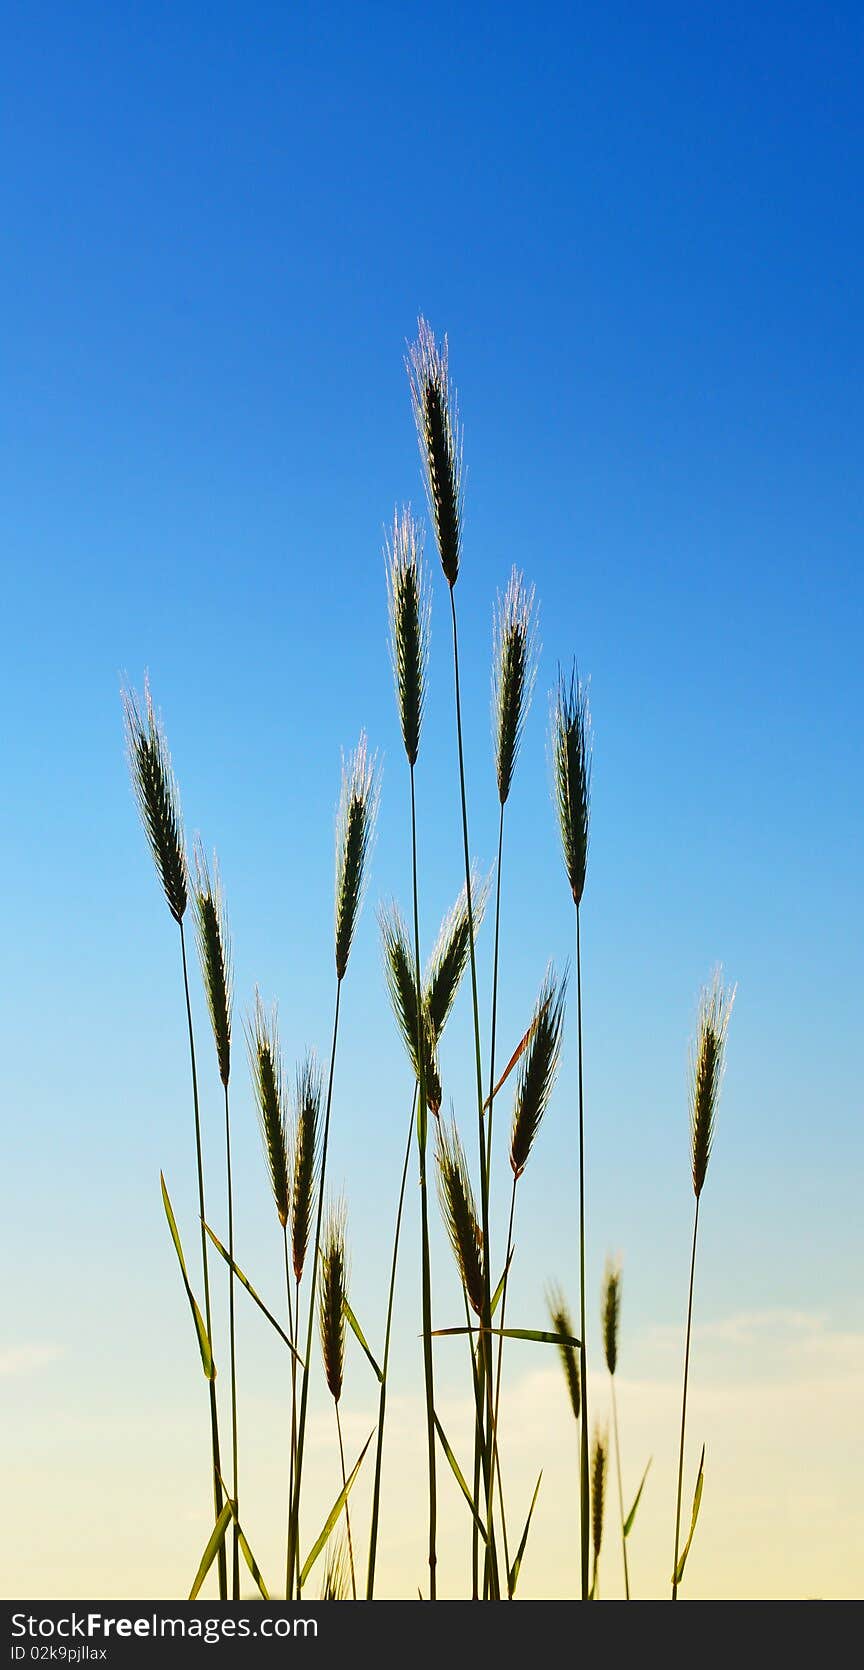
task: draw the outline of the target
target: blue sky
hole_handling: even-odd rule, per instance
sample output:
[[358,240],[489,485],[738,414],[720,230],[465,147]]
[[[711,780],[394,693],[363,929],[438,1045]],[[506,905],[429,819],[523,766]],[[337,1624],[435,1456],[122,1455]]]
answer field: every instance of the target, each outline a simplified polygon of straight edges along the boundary
[[[572,957],[571,923],[548,790],[547,699],[559,660],[590,672],[596,739],[594,822],[585,921],[592,1274],[610,1246],[625,1256],[625,1311],[645,1337],[680,1320],[689,1222],[685,1064],[697,990],[718,959],[740,986],[707,1210],[697,1303],[707,1325],[736,1312],[807,1312],[823,1327],[860,1329],[860,1077],[862,582],[861,11],[855,6],[461,6],[176,6],[2,6],[3,328],[1,680],[6,788],[0,813],[5,945],[0,1019],[9,1143],[5,1240],[21,1262],[2,1323],[9,1350],[57,1351],[68,1402],[125,1410],[131,1361],[153,1353],[153,1397],[174,1398],[188,1342],[156,1188],[162,1164],[190,1221],[193,1173],[173,929],[155,888],[125,778],[118,687],[148,671],[169,731],[189,826],[219,849],[235,934],[239,1010],[255,985],[279,999],[287,1058],[327,1042],[332,994],[332,825],[341,750],[365,727],[385,758],[380,836],[345,1012],[333,1160],[352,1202],[358,1306],[379,1311],[405,1114],[406,1077],[379,976],[373,905],[407,893],[407,786],[389,678],[381,535],[396,502],[423,503],[402,355],[420,309],[449,340],[466,430],[465,556],[459,587],[473,846],[489,869],[497,829],[488,717],[492,604],[515,562],[538,589],[543,660],[506,828],[502,1037],[520,1036],[548,958]],[[429,941],[461,878],[445,586],[435,562],[430,706],[418,776],[424,932]],[[532,1316],[553,1273],[574,1287],[573,1050],[569,1039],[560,1086],[521,1205],[513,1306]],[[243,1064],[237,1049],[239,1219],[249,1264],[279,1274]],[[471,1090],[468,1015],[456,1013],[445,1066],[458,1114]],[[59,1397],[15,1375],[5,1389],[18,1413]],[[398,1356],[410,1385],[417,1357],[408,1288]],[[438,1242],[441,1311],[457,1302],[443,1237]],[[137,1325],[109,1350],[104,1341],[131,1306]],[[463,1366],[442,1355],[442,1381],[457,1384]],[[110,1365],[93,1378],[93,1341]],[[488,923],[480,995],[488,993]]]

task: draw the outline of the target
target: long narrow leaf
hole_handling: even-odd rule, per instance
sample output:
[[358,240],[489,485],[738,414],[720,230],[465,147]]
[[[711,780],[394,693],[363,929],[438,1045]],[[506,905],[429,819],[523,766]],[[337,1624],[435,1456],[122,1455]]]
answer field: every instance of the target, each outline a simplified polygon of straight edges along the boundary
[[431,1337],[451,1337],[488,1331],[490,1334],[507,1338],[559,1346],[563,1345],[579,1349],[580,1341],[573,1336],[539,1330],[515,1328],[492,1328],[488,1330],[473,1327],[456,1327],[433,1330]]
[[490,1307],[491,1315],[494,1315],[500,1302],[509,1270],[516,1249],[512,1246],[509,1258],[498,1284],[492,1297]]
[[207,1544],[199,1566],[197,1574],[188,1598],[191,1602],[196,1599],[217,1554],[225,1539],[226,1532],[232,1518],[232,1504],[229,1500],[223,1506]]
[[235,1505],[232,1499],[224,1478],[220,1471],[219,1476],[225,1497],[235,1523],[237,1531],[238,1545],[243,1553],[246,1563],[263,1599],[270,1601],[271,1597],[267,1589],[257,1563],[240,1524]]
[[304,1368],[303,1359],[292,1344],[289,1337],[261,1299],[249,1280],[230,1255],[213,1231],[205,1222],[204,1227],[213,1244],[234,1273],[238,1280],[250,1295],[264,1315],[295,1357],[299,1366]]
[[539,1492],[542,1475],[542,1469],[533,1494],[521,1540],[509,1574],[508,1585],[510,1597],[514,1595],[528,1536],[532,1517]]
[[383,1384],[383,1374],[370,1349],[357,1320],[346,1298],[343,1295],[343,1309],[345,1317],[363,1350],[379,1382]]
[[164,1175],[160,1172],[161,1189],[164,1207],[172,1239],[178,1259],[185,1289],[195,1324],[203,1370],[206,1378],[211,1382],[217,1376],[209,1338],[203,1318],[191,1288],[179,1233],[165,1182]]
[[693,1502],[690,1531],[683,1551],[680,1557],[673,1581],[679,1584],[683,1575],[686,1562],[692,1542],[700,1509],[704,1482],[704,1467],[705,1447],[703,1443],[702,1451]]
[[375,1432],[373,1428],[348,1479],[333,1505],[322,1530],[305,1562],[301,1572],[300,1580],[301,1588],[316,1560],[326,1543],[331,1532],[339,1517],[346,1502],[347,1498]]
[[647,1465],[644,1472],[634,1500],[623,1526],[623,1535],[625,1539],[629,1536],[636,1514],[653,1457],[651,1457]]
[[476,1508],[473,1498],[450,1445],[444,1432],[437,1414],[434,1414],[435,1425],[441,1444],[457,1483],[470,1509],[479,1533],[484,1543],[488,1540],[486,1530]]
[[533,1018],[529,1027],[520,1041],[493,1089],[491,1094],[484,1103],[484,1112],[486,1112],[512,1072],[529,1044],[548,1006],[548,1001]]

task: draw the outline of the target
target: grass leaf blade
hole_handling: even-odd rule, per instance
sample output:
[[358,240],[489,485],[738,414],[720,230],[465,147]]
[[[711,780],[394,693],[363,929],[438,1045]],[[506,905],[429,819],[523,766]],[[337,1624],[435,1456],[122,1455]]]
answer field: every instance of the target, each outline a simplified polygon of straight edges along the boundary
[[479,1533],[485,1544],[487,1540],[487,1532],[478,1513],[471,1493],[444,1432],[440,1421],[436,1413],[434,1417],[436,1430],[443,1449],[457,1483],[470,1509]]
[[375,1432],[373,1428],[344,1486],[331,1509],[324,1526],[307,1558],[300,1575],[300,1586],[304,1584],[318,1556],[324,1547],[334,1526],[338,1520]]
[[161,1189],[164,1207],[172,1240],[177,1254],[185,1289],[192,1313],[196,1329],[204,1374],[210,1382],[217,1376],[209,1338],[205,1324],[190,1284],[178,1229],[165,1182],[164,1175],[160,1172]]
[[343,1298],[343,1307],[346,1319],[360,1344],[379,1382],[383,1384],[383,1374],[370,1349],[357,1320],[346,1298]]
[[704,1480],[704,1467],[705,1447],[703,1443],[698,1475],[694,1495],[690,1531],[684,1548],[679,1560],[674,1579],[675,1584],[680,1583],[693,1538],[701,1504]]
[[217,1554],[224,1542],[227,1530],[232,1518],[232,1504],[227,1500],[220,1513],[202,1556],[196,1577],[188,1598],[191,1602],[196,1599]]
[[636,1514],[650,1467],[653,1459],[652,1456],[647,1464],[630,1511],[625,1520],[623,1527],[623,1535],[625,1539],[629,1536]]
[[542,1476],[541,1469],[532,1498],[522,1537],[511,1568],[508,1579],[509,1592],[511,1599],[514,1594],[529,1533],[532,1516],[539,1492]]
[[232,1270],[240,1283],[245,1288],[264,1315],[296,1358],[299,1366],[303,1367],[303,1360],[292,1344],[289,1337],[261,1299],[245,1274],[231,1257],[227,1250],[206,1222],[204,1226],[207,1234],[219,1253]]

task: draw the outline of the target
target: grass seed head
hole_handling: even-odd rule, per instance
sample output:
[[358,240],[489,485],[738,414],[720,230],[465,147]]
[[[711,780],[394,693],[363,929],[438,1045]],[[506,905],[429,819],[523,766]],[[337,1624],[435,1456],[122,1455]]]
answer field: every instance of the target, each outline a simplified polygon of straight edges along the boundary
[[275,1005],[268,1015],[256,990],[254,1012],[246,1024],[247,1043],[256,1098],[258,1120],[274,1198],[280,1223],[285,1228],[290,1210],[290,1164],[284,1100],[283,1075]]
[[608,1459],[608,1441],[605,1432],[595,1428],[592,1445],[590,1470],[591,1494],[591,1510],[593,1549],[595,1562],[599,1559],[602,1543]]
[[724,988],[721,969],[717,969],[711,983],[700,995],[696,1036],[691,1055],[690,1115],[692,1180],[697,1201],[704,1185],[712,1146],[717,1109],[724,1068],[726,1036],[735,996],[735,989]]
[[233,999],[231,949],[223,894],[217,865],[215,861],[211,877],[203,847],[199,840],[195,850],[195,879],[194,898],[196,931],[202,972],[222,1083],[227,1089],[230,1073],[232,1006]]
[[418,338],[409,351],[407,363],[414,413],[430,508],[443,570],[452,591],[458,576],[461,552],[462,490],[462,444],[455,392],[450,387],[447,338],[440,350],[428,323],[421,317],[418,322]]
[[559,982],[551,965],[544,979],[534,1012],[531,1039],[519,1067],[511,1132],[510,1159],[514,1177],[519,1178],[524,1170],[554,1085],[560,1061],[566,988],[566,974]]
[[335,948],[337,978],[341,980],[345,974],[362,901],[371,846],[373,841],[379,794],[379,778],[375,757],[369,758],[365,734],[361,734],[358,745],[350,761],[343,765],[342,785],[336,828]]
[[581,1388],[578,1350],[567,1342],[568,1338],[576,1338],[570,1313],[562,1291],[554,1287],[547,1295],[547,1303],[553,1331],[560,1337],[558,1347],[574,1417],[578,1423],[581,1413]]
[[[435,1042],[439,1041],[452,1008],[458,988],[470,957],[470,930],[467,892],[464,884],[457,900],[443,921],[426,971],[424,986]],[[484,915],[489,891],[488,880],[481,881],[474,875],[471,887],[471,910],[475,939]]]
[[323,1583],[322,1581],[321,1601],[338,1600],[344,1601],[349,1598],[350,1588],[349,1567],[344,1538],[331,1538],[326,1549]]
[[399,516],[395,514],[392,535],[386,544],[391,643],[391,650],[402,734],[407,757],[412,769],[418,758],[422,717],[425,704],[429,641],[430,595],[422,552],[422,531],[408,508]]
[[552,718],[552,745],[555,797],[565,866],[575,904],[579,907],[584,892],[589,839],[592,740],[587,688],[579,679],[575,664],[569,679],[560,671]]
[[621,1272],[620,1265],[608,1259],[604,1273],[601,1306],[601,1316],[605,1357],[609,1374],[614,1376],[617,1366],[620,1323],[621,1289]]
[[325,1224],[319,1275],[319,1326],[323,1363],[328,1387],[337,1405],[341,1397],[344,1371],[345,1335],[345,1302],[347,1297],[348,1273],[345,1239],[346,1215],[345,1203],[341,1199],[330,1205]]
[[536,632],[533,620],[534,588],[526,589],[522,575],[514,567],[504,598],[499,597],[495,611],[493,635],[493,723],[497,780],[500,804],[504,805],[508,798],[523,728],[533,691],[537,662]]
[[437,1178],[439,1198],[445,1223],[461,1279],[471,1306],[478,1316],[482,1315],[484,1292],[483,1236],[480,1228],[465,1154],[454,1122],[446,1123],[439,1119],[437,1127]]
[[292,1262],[296,1281],[301,1282],[310,1238],[319,1166],[320,1115],[322,1096],[322,1081],[320,1069],[314,1052],[310,1052],[296,1070],[294,1156],[291,1207]]
[[423,1001],[422,1026],[418,1024],[415,959],[405,924],[397,905],[393,904],[378,911],[386,982],[397,1024],[419,1085],[421,1059],[418,1052],[418,1045],[423,1048],[422,1063],[427,1105],[435,1117],[440,1112],[442,1093],[435,1037],[427,1000]]
[[143,707],[134,692],[126,689],[122,694],[127,752],[133,789],[144,829],[172,917],[179,924],[183,921],[188,899],[188,870],[178,788],[163,727],[154,710],[149,684],[145,684]]

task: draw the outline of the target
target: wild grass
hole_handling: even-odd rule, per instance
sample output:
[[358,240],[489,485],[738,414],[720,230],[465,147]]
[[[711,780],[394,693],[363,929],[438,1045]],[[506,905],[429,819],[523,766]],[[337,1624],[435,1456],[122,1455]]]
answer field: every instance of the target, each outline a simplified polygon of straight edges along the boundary
[[[549,965],[523,1035],[499,1066],[499,1000],[505,979],[521,986],[521,959],[507,941],[503,882],[505,819],[528,726],[539,655],[535,591],[515,566],[493,609],[491,772],[469,784],[497,809],[497,854],[486,880],[471,851],[456,584],[471,555],[464,537],[463,427],[447,349],[422,317],[406,363],[430,519],[449,601],[459,823],[452,831],[441,821],[438,782],[418,776],[429,695],[433,583],[424,563],[424,529],[408,508],[395,513],[385,540],[386,608],[398,730],[408,769],[402,826],[411,875],[411,910],[392,902],[377,908],[384,980],[408,1068],[407,1081],[380,1085],[381,1179],[390,1136],[401,1159],[380,1362],[351,1305],[344,1201],[326,1204],[343,992],[369,878],[381,776],[364,734],[343,769],[337,813],[332,948],[335,990],[326,1073],[311,1050],[301,1051],[288,1098],[276,1010],[255,994],[245,1024],[252,1086],[269,1188],[281,1234],[285,1289],[282,1321],[268,1306],[236,1257],[231,1123],[233,987],[232,944],[218,869],[198,842],[191,883],[180,802],[166,737],[150,695],[123,694],[126,740],[134,794],[163,896],[179,934],[192,1084],[204,1307],[201,1312],[164,1178],[163,1202],[209,1389],[213,1519],[190,1593],[196,1597],[215,1564],[221,1599],[228,1599],[227,1546],[231,1543],[231,1599],[239,1600],[241,1556],[262,1598],[270,1595],[240,1515],[239,1363],[235,1311],[242,1290],[290,1355],[290,1418],[285,1410],[286,1493],[285,1598],[297,1600],[323,1558],[322,1599],[375,1597],[400,1239],[415,1197],[420,1246],[419,1293],[410,1329],[423,1375],[422,1436],[428,1501],[425,1530],[428,1598],[438,1598],[439,1488],[454,1487],[465,1504],[465,1591],[477,1599],[514,1599],[540,1498],[541,1472],[521,1532],[513,1527],[505,1478],[505,1340],[557,1352],[576,1433],[580,1537],[571,1554],[575,1593],[597,1599],[611,1446],[614,1450],[625,1596],[631,1598],[629,1540],[649,1469],[626,1513],[617,1384],[621,1339],[621,1268],[608,1262],[598,1297],[609,1397],[608,1426],[588,1411],[588,1153],[584,1077],[582,925],[590,838],[593,745],[587,681],[560,669],[551,699],[552,798],[575,927],[575,1004],[565,1013],[568,978]],[[550,1327],[514,1325],[509,1315],[517,1194],[526,1172],[541,1179],[541,1128],[550,1119],[566,1132],[578,1222],[567,1279],[579,1282],[577,1323],[560,1286],[546,1291]],[[699,1206],[709,1167],[733,995],[718,976],[701,998],[690,1076],[690,1168],[695,1200],[680,1423],[672,1596],[677,1597],[703,1499],[704,1448],[685,1547],[680,1546],[688,1383]],[[184,925],[190,898],[222,1099],[228,1247],[206,1220],[204,1123],[200,1098]],[[303,1487],[311,1399],[325,1391],[334,1406],[340,1489],[316,1537],[306,1535]],[[440,1420],[435,1355],[454,1334],[466,1341],[474,1455],[466,1474]],[[208,1242],[227,1264],[232,1457],[229,1482],[222,1476]],[[461,883],[424,968],[421,961],[422,859],[433,828],[439,855],[449,852]],[[346,1458],[342,1418],[349,1336],[377,1384],[377,1421],[358,1456]],[[464,1316],[432,1316],[448,1287],[444,1270],[433,1286],[429,1163]],[[473,1062],[467,1084],[441,1047],[446,1028],[469,972]],[[477,941],[494,877],[495,886],[485,1098]],[[357,1508],[351,1491],[375,1438],[365,1585],[356,1557]],[[496,1134],[511,1185],[495,1199]],[[417,1194],[407,1191],[413,1143],[417,1142]],[[495,1118],[502,1095],[511,1100],[509,1128]],[[567,1037],[575,1041],[575,1067],[562,1068]],[[311,1349],[317,1320],[320,1357]]]

